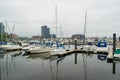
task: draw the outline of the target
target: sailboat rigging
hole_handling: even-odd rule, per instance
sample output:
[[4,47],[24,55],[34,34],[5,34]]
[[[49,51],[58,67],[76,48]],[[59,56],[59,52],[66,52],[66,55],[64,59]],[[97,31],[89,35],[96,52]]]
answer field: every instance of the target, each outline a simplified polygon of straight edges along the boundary
[[85,45],[86,32],[87,20],[87,8],[85,13],[85,17],[84,30],[84,34],[83,45]]
[[[84,58],[84,54],[82,54],[83,58],[83,62],[84,72],[84,76],[85,80],[87,80],[87,56],[86,54]],[[85,18],[84,29],[84,33],[83,46],[83,50],[85,48],[85,44],[86,32],[87,20],[87,8],[85,12]]]
[[55,21],[56,33],[56,39],[58,37],[57,34],[57,29],[58,25],[56,24],[58,24],[57,19],[57,4],[55,7]]

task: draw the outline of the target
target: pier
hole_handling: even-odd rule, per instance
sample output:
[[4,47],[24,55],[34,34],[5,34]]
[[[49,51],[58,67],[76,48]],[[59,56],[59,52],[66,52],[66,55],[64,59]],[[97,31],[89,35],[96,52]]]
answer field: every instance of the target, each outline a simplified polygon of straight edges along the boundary
[[112,62],[114,58],[113,55],[113,51],[111,47],[108,51],[97,51],[97,52],[86,50],[78,49],[67,51],[66,52],[54,55],[51,56],[58,56],[58,58],[64,57],[68,55],[76,53],[85,54],[106,54],[107,56],[107,60],[108,62]]

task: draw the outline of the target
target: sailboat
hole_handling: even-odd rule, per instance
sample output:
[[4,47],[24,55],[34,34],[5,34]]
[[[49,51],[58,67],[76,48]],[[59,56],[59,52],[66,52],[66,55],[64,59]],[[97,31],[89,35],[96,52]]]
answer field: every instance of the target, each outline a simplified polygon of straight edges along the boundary
[[23,48],[23,50],[27,53],[35,54],[48,53],[51,51],[51,48],[46,46],[45,44],[33,43],[35,44],[30,45],[27,47]]
[[91,45],[85,45],[86,32],[87,19],[87,8],[85,13],[85,17],[84,30],[84,35],[83,44],[81,49],[85,50],[89,50],[90,46]]
[[[60,43],[57,39],[56,44],[55,43],[52,47],[51,55],[61,54],[65,52],[66,52],[66,50],[63,44],[61,43]],[[57,37],[57,22],[58,24],[57,19],[57,4],[55,7],[55,11],[56,23],[56,39]]]
[[[10,42],[6,42],[6,44],[4,45],[2,45],[2,50],[5,51],[12,51],[21,50],[23,48],[17,44],[14,43],[14,40],[12,35],[11,33],[11,38],[12,38]],[[6,33],[7,31],[7,21],[6,23]],[[15,26],[14,25],[12,30],[13,31]],[[7,39],[7,34],[6,36],[6,41]]]

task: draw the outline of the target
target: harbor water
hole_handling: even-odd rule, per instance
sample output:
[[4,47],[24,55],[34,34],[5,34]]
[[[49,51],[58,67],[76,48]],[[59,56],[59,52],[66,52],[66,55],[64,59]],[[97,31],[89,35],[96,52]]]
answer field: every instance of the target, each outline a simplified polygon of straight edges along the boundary
[[59,58],[56,56],[50,57],[50,53],[37,54],[29,55],[25,55],[23,51],[18,51],[16,52],[1,53],[0,56],[0,80],[120,80],[120,64],[119,62],[111,63],[107,63],[107,60],[101,60],[97,58],[98,54],[90,54],[74,53],[70,55],[63,57]]

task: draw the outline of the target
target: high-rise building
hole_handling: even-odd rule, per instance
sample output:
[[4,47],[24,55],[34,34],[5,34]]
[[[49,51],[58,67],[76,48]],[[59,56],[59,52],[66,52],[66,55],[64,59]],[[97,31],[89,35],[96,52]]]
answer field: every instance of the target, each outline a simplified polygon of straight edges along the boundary
[[0,24],[0,34],[3,35],[4,35],[5,31],[4,27],[5,29],[5,27],[1,21]]
[[49,28],[45,25],[41,27],[41,37],[44,38],[50,38],[50,28]]

